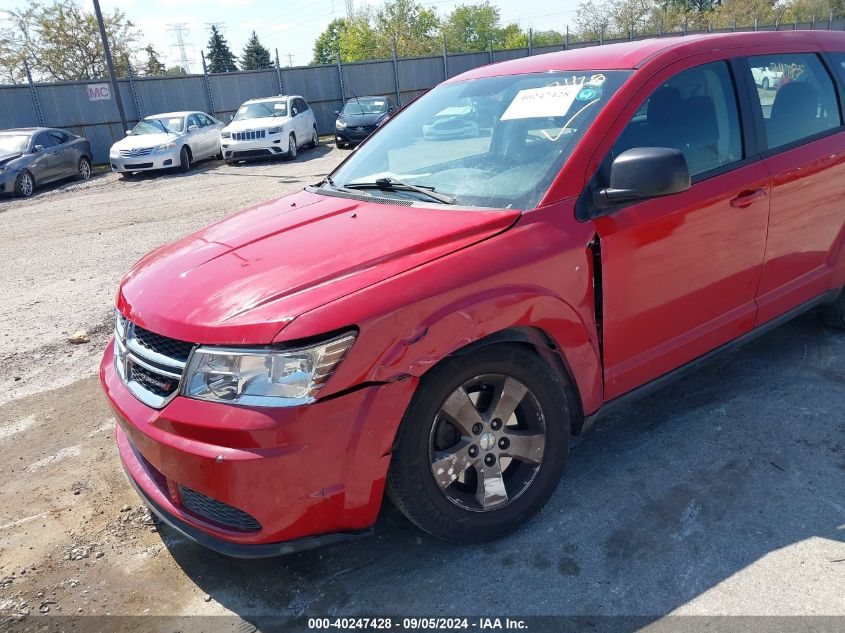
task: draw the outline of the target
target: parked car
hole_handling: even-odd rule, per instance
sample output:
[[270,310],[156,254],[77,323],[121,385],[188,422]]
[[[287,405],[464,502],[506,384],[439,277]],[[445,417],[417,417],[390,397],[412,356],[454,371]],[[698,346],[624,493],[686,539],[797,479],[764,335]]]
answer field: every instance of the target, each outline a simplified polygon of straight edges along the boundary
[[[825,323],[845,328],[845,130],[839,105],[845,77],[845,33],[797,31],[724,34],[646,40],[542,55],[481,67],[450,79],[403,109],[321,183],[225,219],[144,257],[124,279],[117,295],[115,333],[102,358],[101,382],[117,413],[119,455],[142,499],[169,524],[197,542],[229,555],[267,557],[364,533],[376,520],[385,490],[405,516],[431,534],[460,544],[504,536],[536,514],[554,492],[566,465],[569,440],[599,419],[709,360],[818,305]],[[461,103],[468,93],[495,114],[490,136],[445,142],[419,136],[424,122]],[[799,62],[806,71],[779,90],[766,118],[749,68]]]
[[92,168],[92,154],[90,144],[88,140],[62,130],[53,128],[19,128],[15,129],[0,130],[0,193],[13,194],[22,197],[30,197],[34,192],[36,187],[67,178],[74,177],[84,180],[90,179]]
[[476,109],[468,100],[462,100],[457,103],[448,107],[437,113],[427,122],[422,127],[424,136],[431,139],[455,139],[478,136],[480,131]]
[[341,111],[336,111],[335,138],[336,146],[340,148],[358,144],[363,141],[383,123],[395,109],[387,97],[367,96],[365,97],[355,97],[347,101]]
[[752,75],[756,84],[765,90],[773,89],[777,87],[780,83],[784,74],[783,70],[776,67],[756,67],[752,69]]
[[249,159],[279,156],[295,159],[300,147],[316,148],[319,144],[316,121],[313,111],[303,97],[295,95],[250,100],[241,105],[229,124],[225,127],[220,136],[221,147],[224,159],[229,164]]
[[222,122],[207,113],[195,111],[185,111],[158,114],[145,117],[123,138],[111,147],[109,158],[112,170],[127,177],[136,172],[175,168],[184,173],[190,171],[194,163],[220,155],[219,135],[224,126]]

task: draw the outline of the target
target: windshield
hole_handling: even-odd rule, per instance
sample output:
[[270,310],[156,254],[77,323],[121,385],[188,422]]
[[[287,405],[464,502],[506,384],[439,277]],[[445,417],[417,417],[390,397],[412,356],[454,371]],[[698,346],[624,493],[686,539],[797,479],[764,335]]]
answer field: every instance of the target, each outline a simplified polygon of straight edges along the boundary
[[132,135],[143,135],[169,133],[179,133],[183,130],[184,122],[184,117],[169,117],[167,118],[148,118],[139,122],[132,131]]
[[0,153],[4,154],[25,152],[27,148],[29,139],[29,135],[0,135]]
[[386,99],[382,98],[374,99],[363,98],[359,99],[352,99],[346,103],[341,113],[344,116],[350,116],[376,114],[386,112],[388,107]]
[[[354,187],[386,178],[431,189],[454,198],[458,204],[469,206],[529,209],[537,205],[576,146],[605,104],[630,75],[630,71],[573,71],[492,77],[441,85],[411,104],[351,156],[331,177],[335,188]],[[391,191],[391,196],[419,200],[417,193]]]
[[236,121],[272,117],[283,117],[287,116],[287,101],[275,101],[273,102],[261,102],[242,105],[239,109],[233,120]]

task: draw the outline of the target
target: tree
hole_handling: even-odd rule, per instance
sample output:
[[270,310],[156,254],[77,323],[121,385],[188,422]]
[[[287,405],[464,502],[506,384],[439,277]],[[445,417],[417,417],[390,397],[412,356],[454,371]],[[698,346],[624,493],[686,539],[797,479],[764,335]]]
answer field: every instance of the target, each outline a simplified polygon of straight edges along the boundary
[[591,0],[583,0],[578,6],[575,19],[576,25],[576,34],[580,39],[588,41],[594,41],[608,37],[612,22],[610,13],[611,9],[610,2]]
[[212,73],[219,73],[232,72],[237,70],[236,60],[225,39],[214,24],[210,27],[211,33],[208,45],[208,51],[207,55],[208,65],[208,71]]
[[[346,27],[339,34],[339,48],[342,61],[355,61],[371,59],[378,57],[379,46],[378,37],[373,26],[373,15],[370,9],[366,7],[357,11],[351,19],[347,21]],[[391,56],[388,52],[384,57]]]
[[246,45],[241,60],[241,70],[254,70],[270,68],[274,67],[269,50],[262,45],[259,40],[255,31],[253,31],[251,36]]
[[143,74],[150,76],[163,75],[166,71],[165,65],[161,62],[158,54],[151,43],[144,48],[144,51],[147,55],[147,59],[142,68]]
[[164,74],[168,76],[173,76],[188,75],[187,70],[181,66],[177,65],[173,66],[167,68]]
[[457,6],[443,22],[441,31],[446,40],[448,50],[452,52],[462,52],[485,51],[491,44],[497,46],[503,45],[501,28],[499,28],[500,12],[497,7],[486,1],[479,4]]
[[[0,74],[14,80],[21,80],[23,76],[23,61],[27,62],[36,80],[84,80],[97,79],[107,76],[107,67],[97,22],[93,14],[82,8],[77,0],[57,0],[49,5],[31,1],[25,9],[7,11],[7,21],[10,25],[0,35],[3,44],[0,48]],[[138,53],[139,32],[121,10],[115,9],[112,13],[103,15],[105,28],[116,66],[125,72],[128,60]]]
[[349,29],[349,20],[342,18],[338,18],[331,21],[327,27],[320,35],[315,42],[312,64],[329,64],[336,63],[338,51],[341,51],[341,36]]
[[376,52],[378,57],[386,58],[391,56],[394,37],[397,51],[400,56],[415,56],[428,55],[438,52],[441,45],[438,35],[440,21],[435,10],[426,8],[414,0],[386,0],[382,8],[375,14],[374,27],[377,45]]

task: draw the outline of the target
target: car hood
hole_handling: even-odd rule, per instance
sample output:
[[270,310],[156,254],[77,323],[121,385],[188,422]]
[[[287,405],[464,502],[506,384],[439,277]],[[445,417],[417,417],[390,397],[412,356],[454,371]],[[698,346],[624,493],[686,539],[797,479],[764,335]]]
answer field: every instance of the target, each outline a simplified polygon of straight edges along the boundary
[[171,142],[182,135],[172,133],[147,134],[128,136],[114,144],[112,148],[120,150],[127,150],[154,147]]
[[382,111],[381,113],[352,115],[344,114],[338,118],[351,127],[364,126],[374,125],[388,114]]
[[229,132],[236,132],[248,130],[259,130],[283,125],[289,121],[289,117],[262,117],[237,121],[233,121],[223,129]]
[[138,262],[122,281],[118,296],[118,309],[134,322],[157,333],[177,339],[210,344],[269,344],[284,326],[298,316],[327,303],[504,231],[518,219],[519,210],[464,210],[446,207],[413,207],[365,202],[304,191],[245,210],[151,253]]
[[23,153],[14,153],[8,154],[0,155],[0,166],[6,165],[6,164],[23,156]]

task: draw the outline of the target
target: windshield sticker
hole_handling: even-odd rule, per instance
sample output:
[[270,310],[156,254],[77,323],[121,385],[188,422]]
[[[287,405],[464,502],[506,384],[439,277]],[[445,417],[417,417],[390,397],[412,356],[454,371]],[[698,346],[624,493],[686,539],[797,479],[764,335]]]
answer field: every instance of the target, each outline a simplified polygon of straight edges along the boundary
[[378,107],[382,107],[385,103],[384,101],[374,101],[374,106]]
[[180,118],[170,118],[167,123],[168,127],[179,127],[181,124],[182,119]]
[[274,103],[273,108],[276,110],[285,110],[286,108],[286,103]]
[[588,84],[582,87],[575,98],[579,101],[591,101],[599,97],[601,93],[599,88],[592,86]]
[[582,89],[582,85],[554,85],[539,88],[520,90],[503,114],[500,120],[508,120],[532,118],[559,117],[565,115],[573,104],[578,94]]

